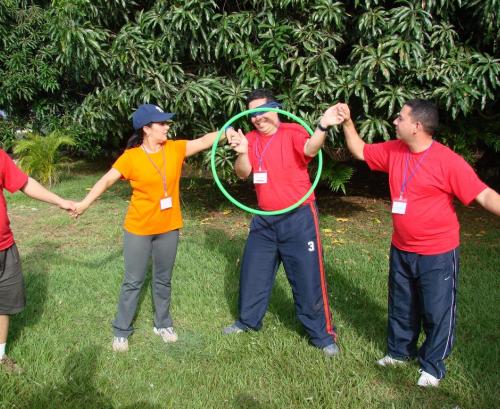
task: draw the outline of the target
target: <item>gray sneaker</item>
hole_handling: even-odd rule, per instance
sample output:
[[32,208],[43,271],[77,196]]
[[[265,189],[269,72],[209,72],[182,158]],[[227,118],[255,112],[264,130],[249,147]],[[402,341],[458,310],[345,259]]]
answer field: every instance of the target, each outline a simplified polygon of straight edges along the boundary
[[175,342],[178,340],[178,336],[175,331],[173,327],[161,328],[157,328],[155,327],[153,328],[154,334],[161,336],[161,337],[165,343],[170,343]]
[[128,339],[124,337],[114,337],[113,340],[112,344],[112,348],[114,352],[126,352],[129,350]]
[[409,361],[396,359],[388,355],[387,355],[382,358],[378,360],[377,359],[377,364],[382,367],[395,366],[407,363]]
[[326,346],[322,348],[323,353],[328,357],[334,357],[340,354],[340,350],[335,342],[331,344]]
[[244,332],[244,330],[237,326],[236,323],[234,323],[222,329],[224,330],[222,331],[224,335],[235,334]]

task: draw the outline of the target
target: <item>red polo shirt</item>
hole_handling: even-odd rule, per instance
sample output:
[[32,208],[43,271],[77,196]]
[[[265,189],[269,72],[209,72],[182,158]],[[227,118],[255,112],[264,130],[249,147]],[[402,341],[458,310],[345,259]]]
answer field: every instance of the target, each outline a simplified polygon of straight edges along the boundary
[[9,156],[0,148],[0,229],[0,251],[7,249],[14,244],[14,239],[13,234],[10,228],[10,223],[7,212],[7,204],[2,190],[5,189],[12,193],[22,188],[28,182],[28,176],[18,168]]
[[[247,134],[249,159],[252,166],[252,172],[258,172],[260,167],[262,171],[267,172],[267,184],[254,184],[259,207],[266,211],[280,210],[291,206],[303,197],[311,187],[311,183],[307,168],[312,158],[304,155],[304,146],[310,136],[302,126],[292,123],[280,123],[279,127],[275,134],[270,136],[265,136],[254,130]],[[313,192],[303,204],[307,204],[316,200]]]
[[371,169],[388,173],[391,196],[392,200],[399,197],[405,175],[407,183],[403,196],[407,201],[405,214],[392,214],[393,230],[392,242],[398,249],[425,255],[440,254],[456,248],[459,244],[459,223],[453,204],[453,198],[457,197],[461,202],[467,205],[488,187],[481,181],[472,168],[463,158],[447,147],[436,141],[425,152],[411,153],[406,144],[398,140],[375,144],[366,144],[364,148],[364,158]]

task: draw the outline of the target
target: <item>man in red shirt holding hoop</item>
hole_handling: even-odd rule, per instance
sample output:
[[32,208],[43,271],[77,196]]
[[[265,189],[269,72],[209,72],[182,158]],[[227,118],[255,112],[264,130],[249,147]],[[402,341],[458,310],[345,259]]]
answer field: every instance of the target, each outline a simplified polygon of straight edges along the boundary
[[[282,262],[292,289],[297,317],[308,334],[312,344],[323,351],[327,357],[335,357],[339,352],[337,338],[330,311],[319,228],[319,218],[314,195],[312,193],[299,207],[287,213],[278,215],[253,216],[240,270],[239,317],[234,323],[223,330],[224,334],[234,334],[249,330],[260,330],[278,268]],[[238,155],[235,165],[235,172],[242,179],[252,176],[260,210],[272,211],[285,209],[300,200],[311,187],[307,166],[323,145],[328,127],[340,123],[332,106],[324,112],[312,137],[300,124],[281,122],[277,113],[270,111],[253,113],[250,119],[255,129],[244,135],[240,129],[237,135],[229,138],[229,142]],[[248,109],[281,107],[269,89],[256,89],[247,98]]]

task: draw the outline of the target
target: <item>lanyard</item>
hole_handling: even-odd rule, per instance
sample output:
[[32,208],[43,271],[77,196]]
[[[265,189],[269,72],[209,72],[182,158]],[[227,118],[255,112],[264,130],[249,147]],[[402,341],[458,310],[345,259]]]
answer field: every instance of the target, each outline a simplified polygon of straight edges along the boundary
[[162,157],[163,159],[162,168],[164,164],[164,172],[163,174],[159,168],[158,168],[145,149],[143,145],[141,145],[141,147],[146,155],[148,159],[162,179],[163,188],[165,197],[167,197],[167,188],[166,173],[166,169],[165,150],[163,145],[162,147]]
[[413,169],[412,169],[408,178],[407,177],[407,173],[409,165],[410,152],[407,152],[406,157],[406,161],[404,173],[403,180],[400,192],[400,197],[402,198],[408,184],[415,174],[433,145],[433,141],[432,141],[430,146],[429,147],[420,158]]
[[260,172],[262,168],[262,164],[265,153],[276,134],[277,134],[278,130],[270,137],[264,148],[261,153],[260,153],[258,149],[257,149],[260,144],[260,139],[258,135],[257,138],[257,142],[259,142],[255,144],[254,152],[259,164],[259,170]]

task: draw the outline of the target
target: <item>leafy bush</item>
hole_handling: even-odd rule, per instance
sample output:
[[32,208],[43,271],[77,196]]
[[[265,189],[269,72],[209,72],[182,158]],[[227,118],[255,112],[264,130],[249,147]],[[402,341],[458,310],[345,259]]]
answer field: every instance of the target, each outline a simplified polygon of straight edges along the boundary
[[16,141],[14,145],[14,153],[18,159],[18,164],[23,170],[42,183],[51,186],[56,183],[59,179],[61,171],[64,165],[65,158],[60,154],[60,148],[64,146],[71,146],[75,144],[74,140],[70,137],[55,131],[45,136],[35,133],[31,133],[24,139]]
[[5,120],[0,120],[0,146],[3,150],[8,151],[12,149],[14,142],[16,138],[16,128],[14,124]]
[[[227,182],[231,184],[237,182],[238,178],[235,173],[234,168],[234,163],[237,156],[235,152],[231,149],[229,145],[223,145],[225,146],[220,146],[216,149],[215,160],[214,160],[217,171],[217,174],[220,179]],[[211,150],[209,150],[204,152],[203,157],[203,163],[206,168],[209,169],[211,165]]]
[[346,192],[346,185],[351,178],[354,173],[354,168],[345,164],[346,163],[331,161],[326,161],[323,171],[322,170],[321,180],[325,181],[330,189],[334,192],[342,191],[345,196]]

